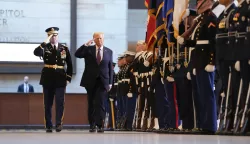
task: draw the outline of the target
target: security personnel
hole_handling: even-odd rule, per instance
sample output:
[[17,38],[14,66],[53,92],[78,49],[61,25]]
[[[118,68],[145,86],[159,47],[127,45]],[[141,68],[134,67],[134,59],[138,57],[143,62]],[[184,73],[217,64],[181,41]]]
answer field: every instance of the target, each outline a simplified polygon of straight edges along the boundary
[[[193,65],[194,67],[194,72],[193,72],[196,76],[198,91],[200,98],[199,102],[200,106],[201,122],[200,120],[201,131],[199,132],[206,134],[214,134],[217,129],[217,115],[216,100],[213,88],[214,83],[215,57],[215,44],[216,26],[217,16],[213,13],[211,9],[214,2],[213,0],[197,0],[197,11],[201,16],[198,22],[198,26],[195,30],[195,40],[186,40],[184,44],[188,47],[195,47],[196,51],[195,52],[195,60]],[[178,42],[183,41],[183,37],[178,37],[177,40]]]
[[[230,22],[229,22],[232,18],[234,14],[236,7],[234,3],[234,0],[220,0],[219,2],[226,7],[224,11],[221,14],[218,19],[217,27],[216,40],[216,61],[218,65],[218,70],[222,80],[222,89],[220,93],[219,104],[220,104],[223,98],[223,102],[227,101],[226,100],[225,96],[227,95],[228,83],[228,77],[231,69],[231,71],[233,81],[237,73],[233,67],[231,66],[235,63],[232,61],[232,57],[226,55],[227,53],[231,53],[231,49],[228,49],[228,42],[229,38],[228,35]],[[237,96],[238,96],[236,92],[233,92],[231,96],[231,110],[233,111],[232,115],[228,118],[230,118],[230,128],[232,128],[233,116],[235,109],[235,104],[232,104],[232,103],[237,101]],[[224,117],[222,115],[218,115],[220,116],[220,128],[217,133],[220,133],[222,129]],[[231,90],[232,87],[233,91],[237,91],[234,89],[238,89],[238,85],[235,85],[236,83],[232,83],[231,81],[230,85],[235,84],[230,88]],[[220,109],[220,107],[217,108]]]
[[[44,64],[45,64],[41,75],[40,83],[43,87],[45,116],[45,124],[46,132],[52,132],[52,119],[51,121],[52,115],[51,113],[54,97],[55,94],[56,106],[56,132],[60,132],[62,129],[63,120],[64,116],[65,91],[67,84],[71,82],[72,72],[73,71],[71,57],[70,52],[68,47],[59,43],[58,42],[58,34],[59,28],[55,27],[51,27],[45,30],[47,33],[48,37],[45,42],[44,42],[34,50],[34,55],[43,58]],[[65,71],[65,64],[68,67]]]

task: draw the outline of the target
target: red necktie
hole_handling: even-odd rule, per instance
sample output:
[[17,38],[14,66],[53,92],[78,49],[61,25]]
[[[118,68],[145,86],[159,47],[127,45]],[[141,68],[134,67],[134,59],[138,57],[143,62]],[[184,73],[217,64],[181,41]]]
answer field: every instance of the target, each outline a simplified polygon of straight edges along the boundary
[[102,49],[98,48],[97,59],[97,63],[100,64],[101,60],[101,55],[100,50]]

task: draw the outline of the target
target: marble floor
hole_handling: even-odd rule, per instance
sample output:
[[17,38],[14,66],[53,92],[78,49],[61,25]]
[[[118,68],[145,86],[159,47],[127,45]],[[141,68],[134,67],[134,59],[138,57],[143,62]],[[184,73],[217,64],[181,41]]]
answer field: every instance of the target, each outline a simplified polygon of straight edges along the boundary
[[250,137],[244,136],[216,136],[194,135],[184,135],[162,134],[150,133],[128,132],[106,132],[102,134],[98,133],[90,133],[87,131],[80,131],[82,130],[75,131],[65,130],[60,133],[56,133],[56,132],[48,134],[41,130],[10,130],[12,131],[0,130],[0,144],[48,144],[52,143],[57,144],[250,144]]

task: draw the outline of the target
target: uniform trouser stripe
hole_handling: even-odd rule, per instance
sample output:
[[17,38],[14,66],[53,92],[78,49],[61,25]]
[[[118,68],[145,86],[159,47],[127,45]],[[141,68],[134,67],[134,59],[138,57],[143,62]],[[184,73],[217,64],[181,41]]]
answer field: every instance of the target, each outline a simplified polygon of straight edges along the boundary
[[178,114],[179,116],[178,110],[177,97],[176,91],[177,91],[176,87],[176,83],[173,83],[173,89],[174,103],[175,111],[176,111],[175,115],[176,119],[176,123],[175,124],[176,128],[178,128]]

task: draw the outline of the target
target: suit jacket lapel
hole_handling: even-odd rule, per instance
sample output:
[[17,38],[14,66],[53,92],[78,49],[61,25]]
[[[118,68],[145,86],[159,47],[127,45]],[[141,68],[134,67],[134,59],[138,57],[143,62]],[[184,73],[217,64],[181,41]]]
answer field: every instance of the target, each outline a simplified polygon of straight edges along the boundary
[[102,63],[106,58],[107,60],[107,51],[106,47],[103,47],[103,56],[101,62]]

